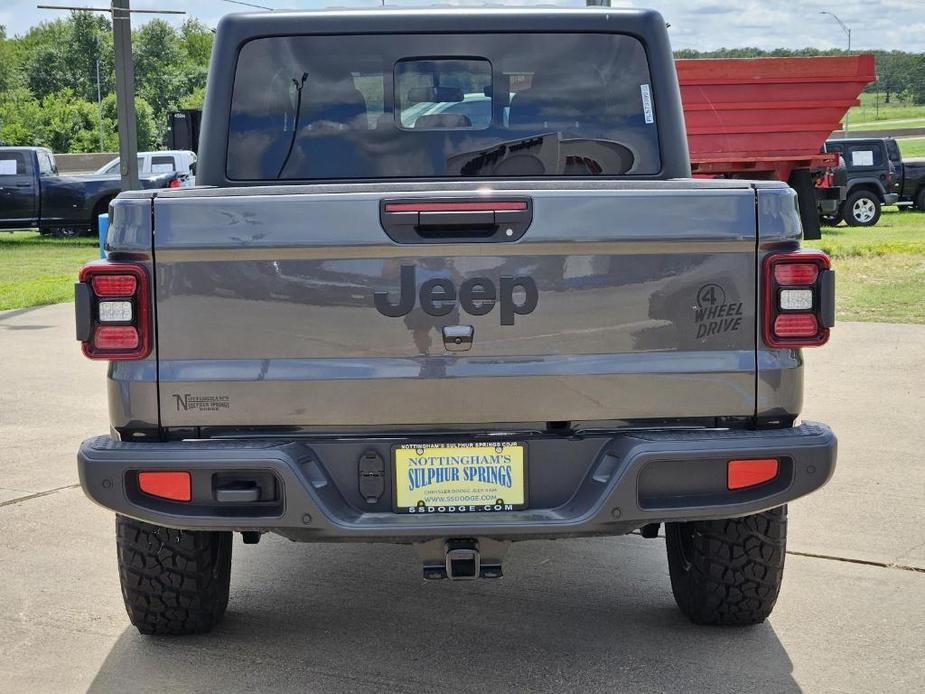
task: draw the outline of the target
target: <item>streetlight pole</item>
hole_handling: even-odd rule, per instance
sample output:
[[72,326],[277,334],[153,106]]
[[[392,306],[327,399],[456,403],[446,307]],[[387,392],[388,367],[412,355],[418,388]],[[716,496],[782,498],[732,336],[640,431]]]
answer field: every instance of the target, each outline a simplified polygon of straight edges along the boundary
[[[819,14],[831,16],[836,21],[847,37],[847,48],[849,55],[851,52],[851,30],[835,13],[827,11],[821,11]],[[844,137],[847,137],[848,125],[848,115],[846,111],[843,124],[843,129]]]

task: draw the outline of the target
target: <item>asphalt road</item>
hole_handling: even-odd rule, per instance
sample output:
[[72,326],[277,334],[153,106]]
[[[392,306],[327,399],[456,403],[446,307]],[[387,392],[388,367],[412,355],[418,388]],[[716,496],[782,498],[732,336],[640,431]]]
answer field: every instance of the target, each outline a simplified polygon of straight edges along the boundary
[[74,455],[81,438],[107,431],[103,364],[84,361],[73,339],[69,305],[0,314],[0,645],[0,691],[349,691],[428,692],[446,688],[458,691],[920,691],[925,677],[925,382],[925,326],[841,324],[826,349],[807,352],[806,417],[829,422],[840,436],[840,461],[833,481],[821,492],[792,504],[786,579],[776,611],[768,623],[748,629],[699,628],[688,623],[676,610],[670,593],[663,541],[630,537],[514,545],[505,564],[505,579],[470,583],[423,582],[411,548],[373,545],[303,546],[270,536],[254,547],[236,541],[230,605],[225,621],[212,635],[171,640],[140,637],[130,626],[122,606],[116,572],[112,514],[86,501],[77,485]]

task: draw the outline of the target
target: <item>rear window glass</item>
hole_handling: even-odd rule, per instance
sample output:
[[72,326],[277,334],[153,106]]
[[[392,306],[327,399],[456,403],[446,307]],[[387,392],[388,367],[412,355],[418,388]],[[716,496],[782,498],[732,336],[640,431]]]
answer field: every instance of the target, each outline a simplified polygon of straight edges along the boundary
[[25,175],[25,158],[21,153],[5,152],[0,154],[0,176],[8,176]]
[[661,167],[649,72],[644,48],[636,38],[610,34],[494,34],[486,35],[322,36],[277,37],[253,40],[242,47],[236,67],[225,172],[230,180],[308,180],[439,177],[606,176],[657,174]]
[[395,98],[398,115],[397,123],[406,128],[423,129],[468,128],[483,129],[491,126],[491,96],[492,80],[490,63],[486,60],[406,60],[398,63],[395,70]]
[[881,148],[868,145],[858,145],[849,148],[849,165],[852,167],[870,167],[883,165]]
[[175,172],[175,163],[173,155],[159,155],[151,157],[151,172],[156,174],[159,173],[170,173]]

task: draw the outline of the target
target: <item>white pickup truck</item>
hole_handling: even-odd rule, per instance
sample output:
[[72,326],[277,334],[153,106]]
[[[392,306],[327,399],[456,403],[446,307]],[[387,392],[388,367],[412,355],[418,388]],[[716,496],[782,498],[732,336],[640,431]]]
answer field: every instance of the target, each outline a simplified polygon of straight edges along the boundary
[[[182,187],[192,187],[195,183],[195,165],[198,157],[194,152],[186,150],[165,150],[167,151],[138,152],[138,175],[146,175],[176,172],[180,177]],[[101,175],[119,175],[120,158],[116,157],[94,173]]]

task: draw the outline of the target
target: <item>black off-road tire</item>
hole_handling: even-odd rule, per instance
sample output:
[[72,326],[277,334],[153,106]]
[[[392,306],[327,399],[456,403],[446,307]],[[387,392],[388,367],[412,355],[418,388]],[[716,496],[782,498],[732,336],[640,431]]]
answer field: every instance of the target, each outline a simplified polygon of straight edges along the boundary
[[208,632],[220,621],[225,611],[229,597],[232,536],[231,532],[203,532],[169,529],[116,515],[116,523],[118,564],[124,602],[131,622],[142,634],[183,635]]
[[914,207],[920,211],[925,212],[925,186],[919,192],[915,199]]
[[671,585],[676,602],[683,613],[696,624],[743,626],[763,622],[772,612],[781,587],[785,557],[787,514],[786,505],[765,512],[734,519],[666,524],[666,539]]
[[841,215],[848,226],[857,227],[868,227],[875,226],[879,220],[882,212],[881,203],[877,195],[871,191],[862,189],[849,194],[841,208]]

